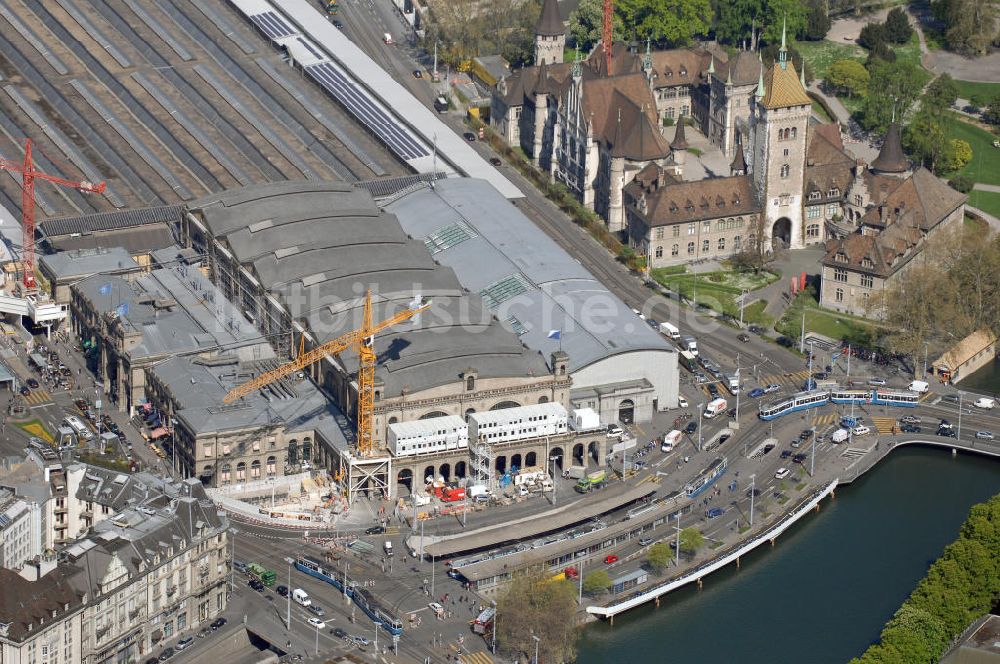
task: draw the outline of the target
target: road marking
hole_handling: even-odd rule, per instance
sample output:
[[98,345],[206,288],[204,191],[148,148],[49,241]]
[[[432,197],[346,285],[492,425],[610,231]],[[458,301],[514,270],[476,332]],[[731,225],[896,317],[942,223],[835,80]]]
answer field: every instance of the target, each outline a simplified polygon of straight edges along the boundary
[[494,661],[491,655],[481,650],[480,652],[464,654],[459,656],[459,661],[465,664],[493,664]]

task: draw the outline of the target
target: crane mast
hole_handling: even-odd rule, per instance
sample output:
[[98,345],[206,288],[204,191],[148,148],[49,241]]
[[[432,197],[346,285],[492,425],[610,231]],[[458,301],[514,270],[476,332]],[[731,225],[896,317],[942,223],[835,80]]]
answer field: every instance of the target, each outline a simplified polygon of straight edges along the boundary
[[104,193],[106,186],[106,181],[95,184],[85,181],[73,181],[34,170],[32,154],[32,141],[26,138],[24,162],[20,164],[6,160],[0,160],[0,169],[20,173],[22,177],[22,242],[23,284],[27,289],[31,290],[37,287],[34,271],[35,263],[35,221],[34,196],[35,180],[39,179],[61,185],[75,188],[87,193]]

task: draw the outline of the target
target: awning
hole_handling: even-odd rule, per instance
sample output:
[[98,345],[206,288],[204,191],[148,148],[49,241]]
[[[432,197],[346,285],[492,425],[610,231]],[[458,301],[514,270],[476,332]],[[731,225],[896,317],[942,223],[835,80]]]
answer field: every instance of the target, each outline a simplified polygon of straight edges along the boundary
[[160,438],[169,434],[166,428],[158,427],[151,432],[151,439],[155,439]]

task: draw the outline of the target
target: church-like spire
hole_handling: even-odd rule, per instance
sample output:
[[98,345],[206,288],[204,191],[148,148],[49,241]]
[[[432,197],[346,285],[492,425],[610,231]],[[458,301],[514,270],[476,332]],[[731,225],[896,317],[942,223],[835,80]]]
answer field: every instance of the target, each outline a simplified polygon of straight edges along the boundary
[[678,118],[675,132],[675,136],[673,140],[670,144],[670,147],[676,151],[685,150],[690,146],[686,140],[684,126],[685,125],[684,116]]
[[764,74],[763,64],[761,61],[760,67],[760,71],[757,89],[755,94],[758,99],[762,99],[765,95]]
[[806,88],[805,67],[805,63],[804,58],[801,64],[800,78],[800,82],[804,90]]
[[734,158],[730,165],[731,174],[732,176],[745,175],[747,171],[747,166],[741,140],[741,134],[737,130],[736,135],[735,153]]
[[779,62],[782,69],[787,68],[787,54],[788,54],[786,42],[786,19],[783,17],[783,22],[781,44],[779,51]]
[[715,74],[714,55],[715,54],[711,54],[710,57],[710,64],[708,70],[708,72],[711,76],[711,74]]
[[565,35],[565,27],[560,17],[557,0],[545,0],[535,30],[535,35],[554,36]]

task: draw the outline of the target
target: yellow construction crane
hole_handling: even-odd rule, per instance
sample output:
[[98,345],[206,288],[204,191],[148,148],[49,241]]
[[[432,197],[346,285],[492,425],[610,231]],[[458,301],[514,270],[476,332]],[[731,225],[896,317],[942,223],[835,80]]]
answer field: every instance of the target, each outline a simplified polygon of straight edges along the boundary
[[374,374],[377,358],[373,348],[374,334],[412,318],[430,307],[429,302],[402,311],[376,324],[372,322],[371,290],[368,290],[364,305],[362,327],[304,353],[300,353],[296,359],[237,386],[224,397],[224,402],[228,404],[252,392],[306,367],[328,355],[334,355],[354,346],[359,357],[357,419],[358,454],[364,457],[373,452],[374,436],[372,425],[374,406]]

